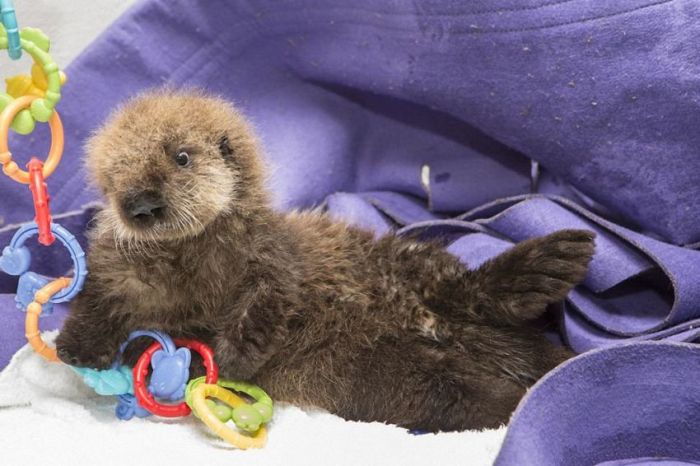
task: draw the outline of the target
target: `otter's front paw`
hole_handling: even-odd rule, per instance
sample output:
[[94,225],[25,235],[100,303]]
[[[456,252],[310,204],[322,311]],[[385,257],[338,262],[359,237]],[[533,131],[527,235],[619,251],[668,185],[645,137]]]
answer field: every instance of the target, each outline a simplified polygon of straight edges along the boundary
[[71,336],[68,332],[61,332],[56,340],[56,344],[57,354],[60,360],[69,365],[80,367],[85,367],[97,369],[105,369],[110,368],[116,357],[118,352],[118,346],[113,345],[98,341],[89,341]]

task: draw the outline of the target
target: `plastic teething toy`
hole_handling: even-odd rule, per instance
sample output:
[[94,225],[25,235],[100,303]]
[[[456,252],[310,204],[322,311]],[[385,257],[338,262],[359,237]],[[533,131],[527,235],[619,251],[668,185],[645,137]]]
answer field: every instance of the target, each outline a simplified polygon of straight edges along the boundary
[[[141,406],[154,414],[164,417],[173,417],[186,416],[191,412],[190,408],[184,401],[175,405],[169,405],[157,402],[154,395],[172,401],[184,398],[186,385],[189,372],[189,350],[184,370],[177,364],[179,352],[188,348],[197,352],[202,356],[204,365],[207,371],[206,379],[208,383],[216,383],[218,376],[218,368],[214,362],[213,353],[209,347],[195,340],[176,339],[175,343],[183,347],[175,351],[175,346],[169,338],[165,339],[159,334],[160,340],[153,344],[142,354],[134,368],[134,393]],[[153,364],[153,372],[148,389],[146,389],[145,382],[149,364]],[[153,336],[150,334],[156,332],[142,332],[135,336]]]
[[[240,393],[244,393],[256,401],[251,404],[241,404],[228,411],[220,409],[222,407],[211,403],[207,403],[218,419],[222,422],[232,420],[239,429],[250,432],[255,432],[259,429],[261,425],[268,423],[272,419],[273,404],[272,399],[268,396],[266,392],[259,387],[245,382],[226,380],[220,380],[215,383],[224,388],[236,391]],[[185,394],[185,400],[188,405],[192,406],[193,400],[193,392],[201,383],[209,383],[202,376],[189,382]],[[199,416],[197,411],[195,415]]]
[[[249,406],[239,396],[219,385],[204,383],[199,383],[191,390],[191,405],[193,410],[202,421],[217,435],[236,447],[243,449],[252,448],[260,448],[265,445],[267,437],[267,432],[265,427],[261,426],[250,436],[244,435],[226,426],[209,408],[206,402],[206,397],[213,397],[222,401],[235,409]],[[272,410],[272,404],[270,399],[270,418]]]
[[[18,59],[24,50],[35,60],[30,75],[20,75],[7,80],[7,93],[0,93],[0,163],[6,176],[19,183],[29,185],[35,210],[35,220],[20,227],[0,256],[0,271],[19,277],[15,300],[18,308],[26,310],[25,335],[30,346],[45,359],[52,362],[59,362],[56,350],[43,340],[39,328],[39,320],[42,315],[51,314],[54,304],[69,301],[81,291],[87,274],[85,255],[77,239],[66,229],[52,221],[47,179],[57,168],[63,155],[64,137],[60,116],[54,108],[61,98],[60,89],[66,78],[48,53],[50,41],[39,29],[25,28],[19,31],[11,0],[0,0],[0,49],[7,49],[11,58]],[[167,417],[184,416],[194,411],[198,417],[224,439],[239,448],[260,447],[264,445],[267,433],[263,425],[272,418],[272,401],[262,389],[248,383],[218,380],[218,370],[211,348],[199,341],[171,338],[163,332],[140,330],[131,333],[120,349],[120,354],[109,370],[71,367],[97,394],[118,397],[115,415],[124,420],[153,414]],[[27,241],[36,236],[40,245],[49,246],[57,240],[69,251],[73,264],[73,276],[51,279],[30,271],[32,263]],[[38,122],[48,122],[51,133],[51,146],[44,162],[33,156],[24,171],[15,162],[8,146],[9,130],[28,135]],[[132,340],[145,336],[157,340],[140,357],[133,370],[123,365],[121,355]],[[191,349],[202,356],[207,375],[188,383]],[[228,389],[244,393],[256,400],[249,404]],[[233,421],[238,428],[251,434],[245,435],[225,426],[227,421]],[[230,406],[218,405],[206,397],[216,397]],[[147,384],[149,366],[153,369]]]

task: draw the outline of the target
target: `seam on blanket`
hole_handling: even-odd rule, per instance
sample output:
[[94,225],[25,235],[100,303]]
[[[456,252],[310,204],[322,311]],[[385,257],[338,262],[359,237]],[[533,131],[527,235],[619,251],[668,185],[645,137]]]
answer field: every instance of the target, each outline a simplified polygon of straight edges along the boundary
[[[577,0],[556,0],[549,2],[531,5],[516,7],[506,7],[463,12],[451,14],[449,13],[426,13],[420,12],[419,16],[425,18],[448,18],[474,16],[496,13],[509,13],[525,11],[532,11],[536,10],[568,3],[572,2]],[[332,10],[339,9],[352,9],[350,10],[374,15],[407,16],[413,16],[417,13],[412,11],[399,12],[391,10],[383,10],[379,11],[375,9],[359,8],[348,6],[346,7],[337,7],[331,8]]]
[[[467,29],[462,29],[450,28],[450,33],[457,34],[503,34],[544,30],[565,26],[581,24],[624,15],[632,13],[649,8],[663,5],[674,2],[676,0],[659,0],[654,2],[624,10],[597,16],[593,16],[556,23],[547,24],[543,25],[518,28],[499,28],[486,29],[474,24],[469,25]],[[354,20],[340,20],[336,19],[333,24],[338,24],[343,23],[352,25],[376,27],[376,24]],[[472,15],[471,13],[453,14],[455,15],[424,14],[418,15],[427,18],[438,18],[444,16],[448,16],[452,18],[466,17]],[[405,27],[382,24],[381,28],[385,31],[393,31],[404,32],[410,29]],[[387,12],[379,12],[362,9],[357,9],[353,8],[352,10],[366,13],[381,14],[390,14]],[[392,12],[391,16],[408,16],[415,14],[412,12],[403,14]],[[490,13],[486,10],[483,14]],[[499,11],[495,9],[494,13]]]
[[645,9],[671,3],[676,0],[662,0],[640,6],[630,9],[598,16],[594,16],[581,19],[538,26],[519,28],[492,29],[482,30],[476,25],[470,26],[470,30],[456,31],[451,32],[466,34],[491,34],[523,32],[537,31],[559,27],[586,23],[624,15],[636,12]]
[[508,7],[453,13],[429,13],[410,11],[405,11],[381,10],[364,8],[360,8],[352,6],[334,6],[325,10],[351,10],[357,12],[365,13],[369,15],[384,15],[396,17],[406,16],[409,17],[418,16],[424,18],[449,18],[473,16],[483,15],[497,13],[511,13],[523,11],[532,11],[544,8],[555,6],[572,2],[577,0],[556,0],[550,2],[518,7]]
[[557,0],[548,2],[535,5],[531,5],[516,7],[497,8],[491,9],[472,11],[464,13],[459,16],[477,15],[481,15],[493,13],[512,12],[526,11],[530,11],[548,7],[555,6],[571,2],[576,0]]
[[[582,24],[625,15],[646,9],[671,3],[676,0],[660,0],[655,2],[635,7],[630,9],[607,14],[562,22],[522,28],[484,29],[477,25],[469,25],[467,29],[462,29],[450,28],[449,33],[455,35],[463,34],[470,35],[505,34],[523,32],[533,32],[567,26]],[[336,26],[340,24],[378,28],[377,24],[370,22],[347,19],[337,19],[332,23]],[[404,33],[408,31],[415,31],[415,27],[396,26],[385,23],[381,25],[382,32],[391,32],[389,31]],[[429,17],[432,15],[425,15],[424,16]]]

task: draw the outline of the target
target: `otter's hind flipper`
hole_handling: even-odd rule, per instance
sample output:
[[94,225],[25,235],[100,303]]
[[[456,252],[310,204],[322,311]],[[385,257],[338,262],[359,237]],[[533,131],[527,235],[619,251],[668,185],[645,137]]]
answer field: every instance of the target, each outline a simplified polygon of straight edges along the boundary
[[547,305],[563,300],[572,288],[583,280],[594,251],[594,243],[595,233],[584,230],[562,230],[543,237],[533,238],[519,243],[511,249],[487,262],[471,275],[469,282],[470,300],[478,314],[498,322],[516,324],[535,319],[544,313]]

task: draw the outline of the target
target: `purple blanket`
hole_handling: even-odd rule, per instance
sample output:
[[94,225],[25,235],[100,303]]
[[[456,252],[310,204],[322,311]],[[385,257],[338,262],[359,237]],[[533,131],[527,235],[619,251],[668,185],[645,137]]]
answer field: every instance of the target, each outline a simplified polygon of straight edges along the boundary
[[[48,183],[57,220],[76,234],[83,232],[92,212],[84,207],[96,199],[81,168],[81,147],[86,137],[118,103],[142,89],[166,83],[199,86],[237,102],[258,129],[272,168],[271,184],[279,209],[323,205],[330,213],[381,234],[393,230],[443,238],[448,249],[474,267],[518,241],[563,228],[588,228],[598,232],[597,251],[587,278],[563,306],[561,337],[579,352],[625,342],[623,347],[599,350],[572,361],[542,382],[520,405],[499,460],[499,464],[643,464],[643,457],[699,458],[698,448],[680,448],[678,442],[694,442],[691,428],[700,406],[696,395],[698,350],[686,344],[628,343],[639,340],[695,341],[700,330],[700,253],[692,248],[700,244],[700,114],[698,110],[700,55],[694,39],[700,34],[700,4],[692,0],[561,0],[425,1],[315,0],[228,2],[145,0],[120,19],[68,69],[69,80],[59,107],[67,132],[65,160]],[[23,342],[22,314],[13,307],[13,277],[1,276],[0,287],[0,368]],[[8,244],[16,225],[32,218],[31,195],[13,183],[0,179],[2,199],[0,245]],[[53,275],[64,273],[67,261],[60,251],[35,249],[34,270]],[[32,137],[14,140],[16,154],[44,154],[47,132],[37,130]],[[592,416],[615,412],[627,421],[603,425]],[[42,321],[43,328],[59,327],[65,309],[58,306],[55,315]],[[641,385],[639,395],[630,395],[627,380]],[[647,387],[662,380],[671,387]],[[656,403],[667,409],[648,409]]]

